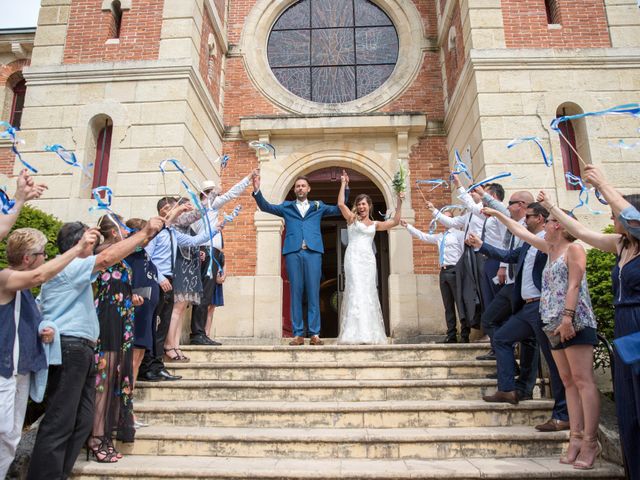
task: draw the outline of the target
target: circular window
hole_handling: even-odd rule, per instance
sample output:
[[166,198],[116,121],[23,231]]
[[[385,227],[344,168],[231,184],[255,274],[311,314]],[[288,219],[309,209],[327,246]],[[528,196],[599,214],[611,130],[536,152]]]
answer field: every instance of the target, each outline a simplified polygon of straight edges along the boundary
[[367,0],[302,0],[295,3],[281,14],[269,34],[267,53],[269,65],[279,82],[289,91],[302,98],[320,103],[344,103],[363,97],[380,87],[391,75],[398,59],[398,36],[395,28],[389,17],[378,6]]

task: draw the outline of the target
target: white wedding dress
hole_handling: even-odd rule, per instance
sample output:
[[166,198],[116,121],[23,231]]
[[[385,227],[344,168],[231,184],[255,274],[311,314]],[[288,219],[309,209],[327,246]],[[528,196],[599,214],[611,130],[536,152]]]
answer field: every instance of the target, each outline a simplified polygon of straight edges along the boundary
[[388,340],[385,334],[384,323],[376,285],[377,273],[376,260],[373,249],[373,241],[376,231],[375,222],[368,226],[358,220],[347,226],[348,244],[344,259],[346,282],[344,295],[340,313],[340,333],[338,339],[338,344],[387,344]]

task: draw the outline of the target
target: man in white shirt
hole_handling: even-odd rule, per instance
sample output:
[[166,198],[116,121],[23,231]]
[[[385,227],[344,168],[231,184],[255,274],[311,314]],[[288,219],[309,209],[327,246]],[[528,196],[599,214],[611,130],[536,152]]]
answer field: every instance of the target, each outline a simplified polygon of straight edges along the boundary
[[[456,266],[464,250],[464,232],[458,229],[450,228],[443,233],[429,234],[423,232],[402,220],[401,225],[405,227],[411,235],[424,242],[438,245],[440,271],[439,276],[439,285],[445,311],[445,317],[447,328],[445,343],[457,343],[456,314],[456,305],[459,313],[463,310],[459,307],[460,300],[457,295]],[[461,339],[464,343],[469,341],[470,328],[466,319],[459,315],[461,328]],[[440,215],[451,217],[452,213],[448,211]]]

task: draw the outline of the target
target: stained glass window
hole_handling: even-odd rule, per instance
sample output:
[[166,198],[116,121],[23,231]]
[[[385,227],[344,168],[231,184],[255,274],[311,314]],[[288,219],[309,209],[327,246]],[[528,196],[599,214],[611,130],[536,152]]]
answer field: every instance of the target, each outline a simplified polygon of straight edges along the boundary
[[279,82],[288,90],[298,96],[319,103],[341,103],[351,101],[369,94],[381,86],[393,72],[398,56],[398,37],[395,27],[385,12],[369,0],[300,0],[283,12],[272,29],[268,42],[267,55],[270,66]]

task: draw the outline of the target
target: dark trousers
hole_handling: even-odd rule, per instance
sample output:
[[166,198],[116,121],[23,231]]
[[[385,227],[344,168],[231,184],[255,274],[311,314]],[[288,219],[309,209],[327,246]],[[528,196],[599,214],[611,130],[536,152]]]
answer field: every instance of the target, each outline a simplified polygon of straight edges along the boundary
[[45,415],[40,425],[31,459],[28,475],[28,480],[58,480],[69,476],[82,447],[92,431],[94,412],[96,384],[94,349],[80,339],[69,340],[68,338],[61,340],[62,364],[49,367],[48,386],[48,404]]
[[568,421],[568,414],[564,388],[551,352],[548,340],[542,328],[542,322],[539,311],[539,301],[526,304],[509,318],[506,323],[495,332],[494,340],[498,374],[498,391],[508,391],[519,390],[527,393],[530,385],[533,390],[537,370],[538,356],[535,357],[533,365],[521,365],[521,373],[516,387],[514,361],[513,344],[530,338],[534,336],[549,366],[551,387],[555,402],[551,418]]
[[483,302],[484,310],[488,307],[493,300],[495,296],[502,286],[494,284],[493,279],[497,274],[500,265],[499,261],[488,257],[484,262],[483,268],[480,274],[480,286]]
[[[191,322],[191,338],[202,336],[206,336],[206,327],[208,308],[211,303],[212,298],[205,298],[203,293],[200,303],[192,305]],[[208,249],[200,249],[205,252],[205,260],[201,262],[201,280],[204,292],[208,292],[208,289],[204,287],[212,280],[207,274],[210,261],[209,262],[210,256]],[[214,261],[212,268],[212,272],[217,272],[218,267]]]
[[320,283],[322,271],[322,254],[308,249],[303,249],[285,255],[285,262],[290,283],[291,319],[295,336],[304,336],[303,303],[303,294],[306,294],[308,332],[309,336],[320,335],[321,324],[319,301]]
[[[439,285],[445,312],[445,317],[447,328],[447,338],[452,339],[457,338],[456,305],[456,271],[454,267],[442,268],[439,275]],[[469,338],[470,329],[465,319],[461,321],[461,336],[464,340]]]
[[[157,374],[165,368],[163,360],[164,350],[164,345],[169,329],[174,302],[173,290],[165,292],[160,288],[160,298],[154,314],[156,326],[154,330],[154,338],[155,352],[145,351],[144,357],[140,367],[139,374],[143,375],[149,372]],[[171,283],[173,278],[166,277]]]
[[504,286],[497,292],[491,303],[486,306],[481,318],[481,325],[484,333],[490,337],[493,348],[493,338],[496,330],[506,322],[512,313],[512,305],[511,298],[514,286],[512,283]]
[[[616,351],[615,355],[614,382],[614,388],[621,446],[625,457],[625,464],[629,479],[640,479],[640,376],[633,366],[624,364]],[[632,306],[617,306],[615,310],[615,318],[614,337],[617,338],[640,331],[640,308]]]

